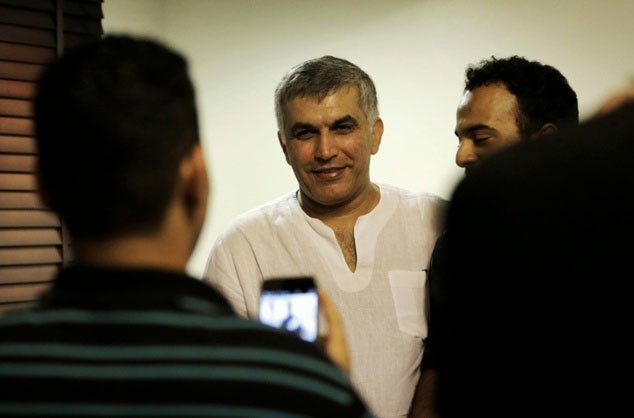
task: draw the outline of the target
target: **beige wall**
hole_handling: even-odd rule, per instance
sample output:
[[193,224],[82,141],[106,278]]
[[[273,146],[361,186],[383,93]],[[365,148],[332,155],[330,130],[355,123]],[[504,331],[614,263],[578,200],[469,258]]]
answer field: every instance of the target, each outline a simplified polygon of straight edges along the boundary
[[453,164],[457,142],[453,135],[455,109],[462,92],[464,66],[490,56],[522,55],[553,65],[562,71],[578,94],[582,118],[591,114],[604,96],[634,76],[634,54],[630,54],[634,37],[634,1],[556,0],[436,0],[418,1],[328,0],[312,1],[282,0],[104,0],[105,33],[127,32],[158,37],[187,54],[197,88],[202,132],[212,176],[212,203],[206,227],[188,268],[193,275],[200,275],[214,239],[235,215],[297,187],[291,170],[286,164],[277,143],[272,94],[281,76],[292,66],[303,60],[326,54],[341,56],[359,65],[372,76],[377,86],[385,131],[380,152],[373,158],[372,179],[448,197],[461,172]]

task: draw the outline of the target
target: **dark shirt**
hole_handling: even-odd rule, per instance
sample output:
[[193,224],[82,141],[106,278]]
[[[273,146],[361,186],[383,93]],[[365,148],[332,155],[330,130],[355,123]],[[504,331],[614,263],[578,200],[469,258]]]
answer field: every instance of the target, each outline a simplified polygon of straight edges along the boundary
[[442,340],[443,336],[443,332],[447,326],[445,322],[444,313],[446,299],[444,285],[445,287],[446,265],[446,232],[438,237],[433,250],[431,258],[427,283],[429,299],[429,320],[428,333],[425,343],[425,348],[423,358],[421,364],[421,369],[437,369],[437,357],[443,354],[436,351],[436,340]]
[[632,278],[632,237],[634,233],[634,171],[631,164],[634,151],[634,104],[614,113],[545,139],[527,142],[492,156],[478,171],[461,182],[452,197],[447,220],[447,275],[443,278],[446,300],[443,344],[436,340],[438,380],[438,408],[443,417],[619,416],[631,409],[633,363],[632,359],[631,322],[634,317],[634,282]]
[[346,375],[330,363],[318,348],[286,333],[236,316],[222,296],[206,284],[180,273],[148,270],[125,270],[72,267],[62,271],[50,292],[44,295],[34,309],[6,313],[0,317],[0,416],[100,416],[203,417],[209,416],[252,417],[268,416],[351,417],[369,416]]

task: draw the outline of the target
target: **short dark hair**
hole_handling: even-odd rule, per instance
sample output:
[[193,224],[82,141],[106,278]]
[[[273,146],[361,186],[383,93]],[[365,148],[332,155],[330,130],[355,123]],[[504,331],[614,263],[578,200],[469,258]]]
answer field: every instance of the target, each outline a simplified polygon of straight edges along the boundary
[[466,71],[465,91],[471,91],[479,86],[501,83],[516,97],[519,109],[518,126],[522,134],[528,134],[538,131],[545,123],[553,123],[559,128],[578,125],[579,117],[577,98],[575,91],[571,88],[566,78],[554,67],[535,61],[531,61],[519,56],[515,56],[499,59],[493,56],[488,60],[484,60],[475,65],[469,66]]
[[275,110],[279,130],[283,132],[285,106],[288,102],[297,97],[309,97],[321,101],[329,94],[341,88],[352,86],[358,88],[359,104],[370,124],[374,123],[379,116],[377,95],[374,83],[368,74],[356,65],[344,59],[327,55],[306,61],[294,67],[282,78],[275,91]]
[[198,141],[198,126],[193,86],[188,75],[186,61],[180,54],[152,40],[125,36],[109,36],[69,51],[46,68],[39,82],[35,102],[35,130],[39,150],[38,171],[40,184],[49,204],[65,222],[72,236],[86,238],[101,239],[129,233],[150,232],[160,223],[174,191],[180,162]]

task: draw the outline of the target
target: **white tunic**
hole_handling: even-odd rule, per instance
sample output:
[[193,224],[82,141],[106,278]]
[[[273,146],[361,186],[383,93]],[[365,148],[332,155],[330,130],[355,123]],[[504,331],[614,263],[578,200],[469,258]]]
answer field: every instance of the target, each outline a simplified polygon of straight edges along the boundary
[[378,417],[401,417],[407,414],[418,378],[424,339],[427,333],[425,282],[428,264],[435,241],[442,228],[446,202],[435,195],[411,192],[380,184],[381,200],[370,213],[358,218],[354,231],[357,257],[357,265],[354,273],[350,271],[333,231],[321,221],[310,217],[303,212],[294,192],[252,210],[237,218],[217,240],[208,263],[205,278],[222,292],[240,315],[257,318],[260,287],[263,279],[284,276],[311,275],[332,298],[344,322],[351,354],[351,378],[360,394]]

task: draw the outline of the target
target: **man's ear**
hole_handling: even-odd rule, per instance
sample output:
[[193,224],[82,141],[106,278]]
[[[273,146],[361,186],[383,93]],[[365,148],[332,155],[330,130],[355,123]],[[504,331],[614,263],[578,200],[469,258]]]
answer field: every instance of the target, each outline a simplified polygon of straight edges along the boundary
[[372,156],[378,152],[380,145],[384,129],[384,126],[381,118],[377,118],[377,119],[373,125],[372,130],[372,145],[371,150]]
[[285,156],[286,161],[290,166],[290,162],[287,150],[285,141],[283,135],[281,131],[278,131],[277,134],[278,140],[283,152]]
[[180,175],[182,186],[184,202],[188,215],[192,216],[206,212],[206,207],[209,194],[209,184],[204,157],[201,145],[198,142],[193,148],[189,155],[182,160],[180,167]]
[[530,134],[530,139],[534,139],[545,136],[555,134],[558,130],[557,126],[555,124],[551,123],[546,123],[536,132],[531,135]]

